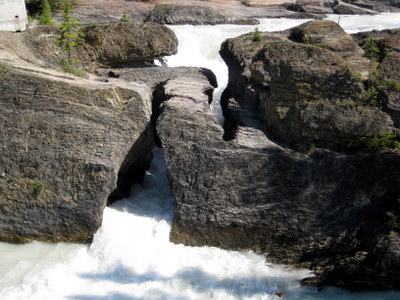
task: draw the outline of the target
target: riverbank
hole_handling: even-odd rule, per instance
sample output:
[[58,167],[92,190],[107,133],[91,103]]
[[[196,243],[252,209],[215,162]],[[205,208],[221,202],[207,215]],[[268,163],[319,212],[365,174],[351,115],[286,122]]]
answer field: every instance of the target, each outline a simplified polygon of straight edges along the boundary
[[324,18],[326,14],[373,14],[383,12],[400,12],[400,7],[393,2],[360,0],[354,2],[326,0],[322,1],[308,0],[297,1],[289,0],[269,0],[265,1],[257,0],[242,1],[238,0],[211,0],[207,1],[197,0],[165,0],[133,1],[115,0],[111,1],[79,0],[76,5],[74,14],[82,23],[104,23],[119,20],[125,12],[134,22],[154,21],[169,24],[222,24],[226,23],[247,24],[256,18],[308,18],[319,19]]

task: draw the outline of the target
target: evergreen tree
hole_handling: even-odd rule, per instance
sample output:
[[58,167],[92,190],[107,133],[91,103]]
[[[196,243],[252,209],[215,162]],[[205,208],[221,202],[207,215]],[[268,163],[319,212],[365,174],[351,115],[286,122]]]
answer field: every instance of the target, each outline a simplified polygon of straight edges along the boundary
[[39,24],[44,25],[52,25],[56,24],[53,22],[52,16],[52,12],[51,7],[48,1],[49,0],[43,0],[41,6],[41,13],[39,17]]
[[72,11],[71,2],[66,0],[64,4],[63,15],[63,19],[60,25],[59,29],[59,33],[60,37],[56,40],[56,44],[63,50],[67,53],[68,64],[72,65],[72,57],[71,57],[73,49],[77,46],[79,41],[83,41],[82,37],[81,28],[78,21],[71,16]]
[[129,15],[127,11],[124,11],[123,15],[120,20],[120,22],[125,23],[131,23],[133,21],[131,17]]

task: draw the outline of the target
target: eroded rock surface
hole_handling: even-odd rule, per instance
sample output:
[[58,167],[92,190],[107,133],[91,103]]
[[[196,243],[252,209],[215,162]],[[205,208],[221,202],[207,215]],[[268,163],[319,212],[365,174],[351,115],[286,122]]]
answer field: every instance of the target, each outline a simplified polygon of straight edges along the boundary
[[[340,135],[337,130],[355,135],[373,131],[381,125],[383,133],[394,125],[392,119],[380,108],[361,105],[358,97],[364,90],[362,79],[354,75],[342,53],[307,44],[291,42],[285,35],[263,33],[262,42],[254,42],[250,34],[225,42],[221,51],[230,67],[230,83],[224,99],[226,122],[224,131],[219,127],[207,104],[208,82],[188,85],[199,90],[196,97],[189,97],[180,78],[168,81],[162,89],[167,101],[162,103],[157,124],[157,132],[164,148],[168,177],[177,202],[177,207],[171,235],[171,241],[192,245],[210,245],[230,249],[250,249],[267,254],[270,261],[314,269],[317,277],[305,280],[308,284],[344,286],[354,288],[396,288],[400,277],[400,242],[398,221],[400,188],[398,184],[400,156],[398,151],[385,150],[368,153],[347,154],[321,149],[312,149],[306,155],[278,145],[269,138],[270,130],[265,120],[271,118],[271,110],[262,109],[258,101],[276,99],[279,104],[276,111],[287,114],[287,125],[281,132],[283,138],[304,129],[309,139],[313,130],[319,141],[335,141]],[[297,108],[301,121],[287,112]],[[350,48],[363,52],[352,40]],[[286,110],[283,103],[289,103]],[[260,93],[268,99],[260,98]]]
[[[146,169],[150,159],[148,155],[153,143],[153,131],[150,123],[151,111],[151,93],[145,85],[133,84],[128,86],[105,84],[82,80],[63,79],[47,74],[1,64],[0,70],[0,112],[1,141],[0,154],[0,238],[5,241],[24,242],[31,240],[89,242],[101,223],[103,210],[111,193],[117,188],[118,173],[123,176],[128,176],[124,168],[130,168],[129,176],[140,176]],[[133,152],[135,157],[129,158]]]
[[[101,66],[117,67],[124,66],[129,66],[146,63],[152,64],[154,59],[170,55],[176,54],[178,42],[174,32],[165,26],[153,23],[119,23],[104,25],[90,26],[83,28],[84,39],[72,53],[72,58],[80,61],[76,65],[84,69],[94,72]],[[67,61],[66,53],[56,45],[55,40],[59,37],[56,27],[43,26],[34,28],[18,34],[5,32],[0,33],[1,50],[2,49],[26,61],[42,67],[60,69],[63,61]]]
[[306,145],[313,145],[334,148],[339,141],[358,136],[370,136],[379,135],[395,129],[394,118],[378,107],[367,104],[370,90],[366,89],[365,81],[369,76],[370,61],[364,56],[364,52],[350,35],[346,34],[337,24],[327,21],[313,21],[286,31],[284,35],[264,33],[262,41],[254,41],[252,33],[233,39],[229,39],[222,44],[221,53],[229,68],[229,85],[223,103],[232,95],[243,106],[253,106],[260,112],[260,116],[265,122],[268,134],[284,144],[300,148]]
[[[192,245],[209,245],[232,249],[251,249],[268,254],[271,261],[312,268],[318,276],[313,283],[358,287],[372,286],[386,288],[395,287],[400,275],[399,236],[393,232],[394,213],[399,208],[395,200],[399,193],[399,187],[395,183],[399,178],[398,168],[400,157],[397,153],[383,152],[375,154],[345,155],[319,149],[310,155],[301,154],[281,147],[269,140],[263,130],[264,125],[252,111],[239,106],[234,108],[237,126],[236,137],[226,142],[223,138],[224,133],[208,107],[206,90],[210,88],[207,82],[190,84],[178,78],[167,83],[164,90],[167,100],[162,104],[157,124],[157,132],[164,148],[168,177],[177,202],[177,207],[171,235],[171,241]],[[195,87],[198,91],[196,98],[187,96],[186,91]]]

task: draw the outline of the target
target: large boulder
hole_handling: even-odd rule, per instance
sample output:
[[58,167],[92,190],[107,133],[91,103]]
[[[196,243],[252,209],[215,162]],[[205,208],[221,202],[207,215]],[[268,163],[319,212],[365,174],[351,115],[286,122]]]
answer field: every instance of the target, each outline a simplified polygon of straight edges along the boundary
[[56,241],[89,242],[101,223],[103,210],[111,194],[123,194],[128,191],[117,190],[117,180],[122,188],[126,181],[140,180],[150,161],[153,142],[153,128],[150,122],[151,112],[151,91],[143,84],[133,84],[119,83],[112,84],[86,80],[75,80],[54,72],[49,72],[27,65],[23,67],[3,63],[0,67],[0,138],[2,142],[0,149],[0,240],[12,242],[26,242],[31,240]]
[[313,21],[289,30],[282,35],[265,33],[260,41],[255,41],[252,34],[226,40],[221,47],[221,54],[229,68],[229,84],[222,101],[226,108],[227,99],[232,96],[243,106],[255,106],[266,125],[268,134],[284,144],[297,148],[307,148],[311,145],[334,148],[342,140],[359,136],[371,136],[384,134],[389,131],[393,131],[395,127],[392,117],[381,109],[368,103],[369,90],[365,90],[365,77],[369,76],[369,60],[363,57],[364,53],[351,36],[347,34],[335,23],[326,21]]
[[370,61],[365,57],[365,53],[352,36],[346,33],[337,23],[329,21],[310,21],[290,29],[285,32],[292,41],[304,44],[312,45],[326,49],[340,55],[349,65],[351,69],[356,70],[361,77],[367,80],[370,66]]
[[87,60],[97,62],[106,65],[114,66],[131,64],[140,61],[153,60],[156,58],[168,55],[176,54],[178,42],[176,37],[172,30],[164,26],[153,23],[124,23],[120,22],[104,26],[92,26],[86,27],[84,34],[85,42],[76,50],[83,59],[87,55]]
[[[94,71],[100,66],[109,66],[113,67],[134,65],[148,62],[153,63],[153,60],[164,56],[176,54],[178,42],[176,37],[172,30],[165,26],[153,23],[123,23],[119,22],[106,25],[93,25],[83,28],[83,41],[79,43],[72,53],[72,58],[80,61],[75,65],[90,71]],[[0,44],[2,49],[19,57],[24,60],[46,68],[60,68],[63,61],[67,61],[67,54],[56,45],[55,41],[59,36],[57,27],[42,26],[34,28],[21,33],[17,35],[11,33],[3,32],[0,35]]]
[[225,133],[213,116],[208,105],[210,85],[205,81],[188,82],[180,77],[167,82],[163,87],[164,99],[157,122],[157,132],[164,149],[168,177],[177,203],[174,221],[170,237],[172,241],[189,245],[210,245],[230,249],[250,249],[267,254],[270,261],[315,269],[317,277],[307,283],[326,284],[362,288],[370,287],[395,288],[400,277],[400,253],[398,216],[400,191],[397,182],[400,175],[397,168],[400,162],[400,155],[395,152],[384,152],[373,154],[346,155],[318,149],[308,156],[280,147],[267,138],[263,123],[256,116],[254,111],[231,103],[229,116],[235,115],[236,135],[228,141],[222,139]]

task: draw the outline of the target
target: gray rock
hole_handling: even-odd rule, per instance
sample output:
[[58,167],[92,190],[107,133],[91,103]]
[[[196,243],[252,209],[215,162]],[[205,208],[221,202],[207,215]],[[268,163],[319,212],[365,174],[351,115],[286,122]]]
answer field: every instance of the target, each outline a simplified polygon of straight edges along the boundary
[[[94,25],[83,28],[84,40],[72,51],[72,58],[78,60],[77,66],[92,72],[101,66],[119,67],[120,66],[130,66],[148,61],[152,63],[154,59],[169,55],[176,54],[178,42],[174,32],[165,26],[153,23],[119,23],[104,25]],[[57,27],[42,26],[31,29],[16,35],[5,32],[0,32],[0,40],[3,50],[13,54],[24,60],[45,68],[59,69],[62,61],[67,61],[67,54],[56,45],[55,41],[59,36]]]
[[251,34],[227,40],[221,45],[221,55],[229,67],[229,85],[222,102],[226,108],[226,101],[231,95],[244,107],[255,107],[264,122],[269,135],[284,144],[297,148],[309,147],[310,145],[335,148],[338,142],[347,138],[378,135],[394,130],[393,118],[381,109],[364,105],[366,97],[363,80],[369,76],[369,60],[364,57],[364,53],[351,36],[347,34],[335,23],[326,21],[312,21],[284,32],[292,41],[282,35],[265,33],[260,42],[254,42]]
[[337,1],[337,4],[332,7],[333,11],[337,14],[356,14],[360,15],[367,14],[376,14],[376,12],[370,9],[364,8],[360,6],[353,5],[342,1]]
[[4,241],[17,242],[26,242],[32,240],[52,241],[89,242],[101,223],[103,210],[111,193],[117,188],[117,182],[140,177],[144,173],[151,158],[149,154],[153,144],[153,130],[150,122],[151,112],[151,94],[147,86],[139,84],[108,84],[91,81],[67,79],[28,69],[14,68],[8,65],[2,65],[0,69],[0,129],[1,146],[0,151],[0,224],[0,239]]
[[157,4],[149,13],[145,20],[147,22],[155,22],[161,24],[180,24],[203,25],[207,24],[211,25],[220,24],[248,24],[252,25],[259,24],[257,20],[249,18],[228,17],[226,15],[216,11],[210,7],[187,5],[161,4]]
[[178,42],[176,37],[172,30],[164,26],[153,23],[120,23],[113,23],[107,26],[90,26],[85,28],[85,42],[77,50],[78,56],[86,61],[91,61],[110,66],[116,66],[149,60],[168,55],[176,54]]
[[[395,183],[400,174],[397,169],[400,159],[399,153],[387,152],[368,154],[346,155],[318,149],[309,155],[302,154],[280,147],[267,138],[263,124],[255,115],[255,111],[239,105],[229,105],[229,117],[235,116],[233,122],[236,126],[236,137],[227,141],[223,139],[224,132],[213,117],[208,105],[207,91],[211,88],[207,82],[189,82],[180,78],[166,82],[164,93],[166,101],[162,103],[157,124],[157,132],[164,149],[168,176],[177,204],[171,236],[172,241],[189,245],[208,245],[231,249],[249,249],[268,254],[267,260],[315,269],[317,276],[313,284],[332,284],[342,286],[362,288],[370,287],[395,288],[400,277],[399,234],[394,215],[398,213],[398,203],[399,187]],[[188,97],[187,91],[197,90]]]

